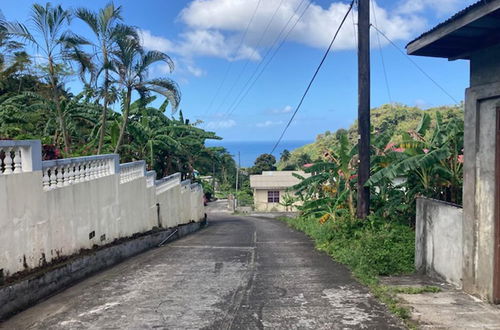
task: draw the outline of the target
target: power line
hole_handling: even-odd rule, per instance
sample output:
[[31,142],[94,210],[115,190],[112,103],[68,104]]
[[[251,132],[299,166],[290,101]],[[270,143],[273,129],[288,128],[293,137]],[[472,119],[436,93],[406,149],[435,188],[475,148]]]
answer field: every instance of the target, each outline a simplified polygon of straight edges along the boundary
[[[252,80],[260,67],[261,64],[264,63],[264,60],[260,62],[237,97],[228,109],[227,116],[229,116],[236,110],[240,103],[244,100],[246,96],[271,62],[283,45],[286,40],[297,24],[301,19],[309,8],[312,3],[311,1],[307,6],[281,41],[277,48],[275,48],[273,53],[269,59],[265,64],[253,81]],[[293,14],[289,19],[287,23],[278,36],[275,40],[275,44],[277,42],[288,25],[293,17]],[[266,54],[265,59],[270,52],[274,46],[273,44]],[[303,0],[296,9],[297,10],[301,6],[304,1]]]
[[325,61],[341,29],[349,14],[353,7],[355,0],[353,0],[349,6],[348,10],[344,16],[330,43],[318,66],[307,87],[303,95],[292,116],[285,127],[280,136],[278,140],[274,146],[270,154],[272,154],[278,146],[287,130],[295,117],[301,106],[320,69]]
[[[229,62],[226,70],[222,80],[217,89],[210,103],[209,108],[205,111],[205,115],[209,113],[215,100],[219,93],[226,80],[231,68],[232,62]],[[236,50],[237,53],[241,47],[242,47],[243,43],[246,38],[249,28],[253,20],[260,5],[262,0],[258,0],[257,6],[255,8],[252,15],[250,20],[246,27],[245,31]]]
[[[239,74],[237,75],[236,80],[231,86],[230,90],[228,92],[224,98],[219,108],[222,108],[225,104],[228,97],[229,97],[245,71],[250,61],[248,58],[247,58],[243,67]],[[275,10],[271,18],[267,24],[260,37],[254,49],[258,49],[266,34],[277,13],[281,7],[284,1],[285,0],[281,0]]]
[[443,92],[451,99],[457,104],[460,103],[448,92],[436,81],[428,74],[426,73],[422,67],[417,64],[414,60],[403,51],[390,39],[379,29],[374,25],[372,23],[371,26],[391,44],[402,54],[421,72],[431,81]]
[[[383,67],[384,78],[388,95],[391,106],[392,107],[393,106],[393,102],[390,87],[386,68],[385,61],[383,54],[382,49],[380,38],[380,35],[377,33],[378,46],[381,59],[382,69]],[[373,14],[375,25],[378,25],[376,16],[375,5],[373,0],[371,0],[372,10],[373,10]]]
[[356,46],[358,42],[357,40],[356,25],[354,15],[354,11],[351,10],[351,17],[353,28],[353,34],[355,42]]

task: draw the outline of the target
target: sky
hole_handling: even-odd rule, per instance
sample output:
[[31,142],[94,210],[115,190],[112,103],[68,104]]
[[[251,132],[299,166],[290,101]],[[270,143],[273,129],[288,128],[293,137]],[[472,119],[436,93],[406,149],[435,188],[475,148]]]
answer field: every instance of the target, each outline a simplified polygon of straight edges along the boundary
[[[277,139],[293,112],[349,5],[349,1],[329,0],[115,0],[114,4],[122,6],[124,23],[138,27],[144,48],[166,52],[175,61],[175,70],[171,73],[164,64],[155,65],[148,73],[153,77],[170,77],[179,84],[182,94],[180,108],[188,119],[204,121],[200,126],[213,131],[228,141],[272,141]],[[451,97],[442,91],[424,75],[397,49],[372,29],[371,40],[372,91],[371,102],[372,107],[394,102],[425,108],[453,104],[464,99],[464,91],[469,82],[469,65],[467,61],[412,57]],[[299,112],[283,139],[312,141],[321,132],[349,127],[357,117],[356,7],[338,34],[339,35]],[[406,44],[434,26],[475,1],[470,0],[371,0],[371,23],[375,25],[403,51]],[[0,8],[6,19],[27,23],[32,1],[22,0],[0,0]],[[82,7],[96,10],[104,6],[108,1],[65,0],[52,2],[71,9]],[[87,37],[92,36],[87,27],[75,19],[71,25],[73,31]],[[82,86],[76,78],[67,84],[73,93],[78,93]]]

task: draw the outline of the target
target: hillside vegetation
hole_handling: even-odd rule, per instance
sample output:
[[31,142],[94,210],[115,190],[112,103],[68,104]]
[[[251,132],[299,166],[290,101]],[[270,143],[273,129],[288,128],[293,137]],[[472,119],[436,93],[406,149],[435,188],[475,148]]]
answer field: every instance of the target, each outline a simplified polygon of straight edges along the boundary
[[[371,118],[372,129],[374,133],[391,132],[392,136],[392,142],[399,143],[401,138],[401,134],[415,129],[419,124],[424,113],[430,114],[431,119],[435,117],[436,112],[440,112],[444,122],[448,122],[451,118],[455,118],[463,120],[463,110],[462,106],[444,106],[432,108],[426,110],[401,104],[388,104],[372,109]],[[349,141],[353,146],[356,143],[358,126],[356,121],[348,130],[340,129],[334,132],[327,131],[317,136],[316,141],[310,144],[303,146],[292,151],[289,159],[288,164],[295,164],[300,163],[299,158],[305,158],[304,154],[314,161],[320,159],[324,153],[330,151],[338,146],[338,136],[342,133],[347,133]],[[435,128],[436,123],[432,121],[429,132]],[[282,162],[277,167],[281,169],[287,165]]]

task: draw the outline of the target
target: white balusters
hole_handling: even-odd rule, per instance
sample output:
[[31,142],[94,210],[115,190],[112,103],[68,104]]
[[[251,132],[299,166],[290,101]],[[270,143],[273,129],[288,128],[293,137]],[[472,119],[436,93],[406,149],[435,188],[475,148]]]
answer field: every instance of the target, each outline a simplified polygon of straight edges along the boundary
[[16,148],[14,149],[13,150],[13,155],[14,173],[20,173],[22,172],[21,153],[20,149]]
[[135,162],[128,163],[122,164],[120,164],[120,183],[125,183],[144,176],[145,165],[145,161],[137,161]]
[[46,191],[47,190],[50,188],[50,183],[49,170],[50,169],[46,168],[44,169],[43,170],[43,179],[42,177],[43,187]]
[[56,177],[57,181],[57,187],[63,187],[63,179],[62,166],[61,168],[60,166],[56,168],[57,173]]
[[3,174],[11,174],[13,173],[12,166],[12,159],[11,154],[12,148],[8,148],[5,150],[4,165],[4,170]]
[[47,190],[69,186],[73,184],[81,183],[101,178],[110,175],[115,172],[111,168],[115,163],[115,155],[103,155],[101,156],[95,156],[44,161],[42,165],[43,173],[42,183],[45,190]]
[[56,169],[56,167],[51,167],[50,170],[50,186],[53,188],[57,186]]

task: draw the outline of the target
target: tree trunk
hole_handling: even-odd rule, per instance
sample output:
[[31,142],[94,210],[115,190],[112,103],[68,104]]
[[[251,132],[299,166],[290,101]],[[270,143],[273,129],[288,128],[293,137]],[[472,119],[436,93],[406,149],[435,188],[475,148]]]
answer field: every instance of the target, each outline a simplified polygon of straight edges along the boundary
[[57,86],[57,80],[55,74],[55,70],[52,59],[49,56],[49,71],[50,79],[53,91],[53,102],[55,103],[57,119],[58,119],[60,128],[63,136],[64,144],[64,149],[65,153],[70,153],[70,142],[69,137],[61,108]]
[[115,147],[114,153],[118,153],[120,147],[123,141],[124,136],[127,124],[128,124],[128,119],[130,107],[131,99],[132,88],[131,87],[127,87],[127,89],[125,103],[124,113],[122,114],[123,118],[122,124],[120,130],[119,138],[118,139],[117,144]]
[[109,94],[108,96],[109,82],[109,73],[107,69],[105,71],[104,93],[103,109],[102,111],[100,133],[98,147],[97,154],[101,154],[103,146],[104,146],[104,141],[106,132],[107,114],[108,106],[108,102]]

